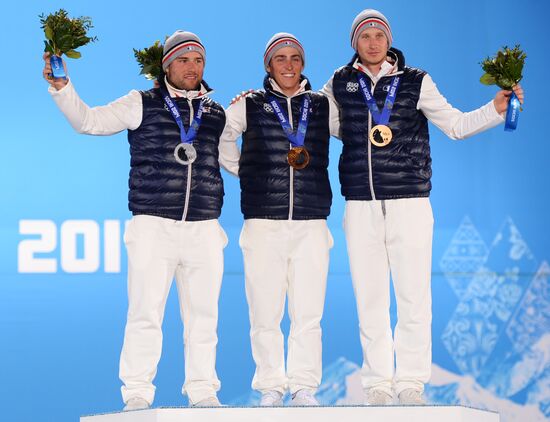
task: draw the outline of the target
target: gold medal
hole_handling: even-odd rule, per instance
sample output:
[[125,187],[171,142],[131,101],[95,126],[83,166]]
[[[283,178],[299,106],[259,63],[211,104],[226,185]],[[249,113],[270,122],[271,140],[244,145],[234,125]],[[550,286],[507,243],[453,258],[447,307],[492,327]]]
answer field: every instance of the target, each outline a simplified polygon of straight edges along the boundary
[[369,134],[369,139],[372,144],[378,147],[383,147],[389,144],[392,140],[392,134],[391,130],[388,126],[384,125],[375,125],[371,130]]
[[309,154],[305,147],[294,147],[287,153],[287,160],[289,165],[298,170],[305,168],[309,164],[310,158]]

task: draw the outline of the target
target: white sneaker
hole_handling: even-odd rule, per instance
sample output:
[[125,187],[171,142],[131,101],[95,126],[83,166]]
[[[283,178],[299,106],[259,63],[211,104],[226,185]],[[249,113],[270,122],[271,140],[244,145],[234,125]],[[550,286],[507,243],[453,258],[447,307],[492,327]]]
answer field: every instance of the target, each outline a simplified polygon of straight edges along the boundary
[[291,406],[318,406],[320,405],[316,398],[315,398],[314,394],[312,390],[305,389],[301,389],[295,393],[292,397]]
[[371,405],[382,406],[393,405],[393,396],[384,391],[380,389],[374,388],[369,388],[366,394],[366,405]]
[[222,406],[217,397],[216,396],[212,396],[207,398],[206,398],[196,403],[191,404],[191,407],[220,407]]
[[426,400],[424,399],[422,391],[413,388],[409,388],[402,391],[399,395],[399,403],[402,405],[426,405]]
[[279,392],[274,390],[270,390],[262,394],[259,406],[266,407],[279,406],[283,406],[283,396],[284,395]]
[[122,411],[126,411],[139,410],[147,409],[151,406],[150,405],[147,401],[140,397],[132,397],[127,401],[125,406]]

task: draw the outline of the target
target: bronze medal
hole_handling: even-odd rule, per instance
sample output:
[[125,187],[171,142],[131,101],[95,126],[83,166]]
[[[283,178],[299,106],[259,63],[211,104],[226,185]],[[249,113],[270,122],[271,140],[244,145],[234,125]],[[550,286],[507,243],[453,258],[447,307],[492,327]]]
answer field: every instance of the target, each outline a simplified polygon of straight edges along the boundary
[[388,126],[384,125],[375,125],[371,130],[369,134],[369,139],[372,144],[378,147],[383,147],[389,144],[392,140],[392,131]]
[[308,151],[305,147],[294,147],[290,149],[287,155],[287,160],[289,165],[298,170],[305,168],[309,164],[310,158]]

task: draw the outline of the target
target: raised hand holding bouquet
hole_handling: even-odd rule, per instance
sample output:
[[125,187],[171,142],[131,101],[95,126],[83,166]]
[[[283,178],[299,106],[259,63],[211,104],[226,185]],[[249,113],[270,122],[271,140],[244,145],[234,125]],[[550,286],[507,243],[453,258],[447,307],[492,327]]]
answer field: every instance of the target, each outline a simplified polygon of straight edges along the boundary
[[39,16],[41,25],[46,38],[44,51],[50,54],[50,59],[52,70],[52,76],[55,78],[66,78],[61,57],[64,53],[68,58],[80,58],[82,54],[75,49],[97,40],[97,37],[88,37],[87,31],[93,27],[91,19],[87,17],[70,18],[63,8],[52,14]]
[[508,90],[512,91],[510,97],[506,115],[505,128],[506,131],[512,131],[516,129],[521,105],[519,100],[513,89],[521,80],[523,76],[522,72],[527,55],[521,50],[518,44],[512,49],[505,47],[497,53],[493,58],[487,57],[481,64],[485,74],[480,78],[480,82],[486,85],[491,85],[495,84],[504,90]]

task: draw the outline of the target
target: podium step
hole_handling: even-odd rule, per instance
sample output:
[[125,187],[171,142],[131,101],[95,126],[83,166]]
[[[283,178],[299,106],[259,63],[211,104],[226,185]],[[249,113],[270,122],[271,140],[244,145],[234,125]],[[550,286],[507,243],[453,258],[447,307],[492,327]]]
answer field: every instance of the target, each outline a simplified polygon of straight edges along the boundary
[[344,422],[362,422],[369,421],[404,422],[500,422],[499,413],[460,406],[428,405],[430,406],[340,406],[298,407],[276,407],[272,408],[248,407],[196,408],[160,408],[86,416],[80,417],[80,422],[260,422]]

